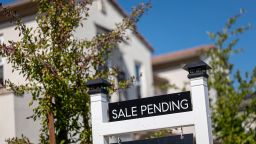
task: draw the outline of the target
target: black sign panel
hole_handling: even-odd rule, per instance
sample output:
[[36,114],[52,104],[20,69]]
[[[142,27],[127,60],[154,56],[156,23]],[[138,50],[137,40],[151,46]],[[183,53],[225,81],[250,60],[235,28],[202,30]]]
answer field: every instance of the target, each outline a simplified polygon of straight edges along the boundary
[[193,134],[186,134],[182,136],[180,136],[180,135],[164,137],[151,139],[143,140],[131,141],[125,142],[121,142],[121,144],[193,144]]
[[177,93],[150,97],[141,99],[133,100],[126,101],[113,103],[109,103],[109,118],[110,122],[124,120],[139,118],[146,117],[162,115],[176,113],[191,111],[192,111],[192,105],[191,101],[190,92],[188,91],[186,92]]

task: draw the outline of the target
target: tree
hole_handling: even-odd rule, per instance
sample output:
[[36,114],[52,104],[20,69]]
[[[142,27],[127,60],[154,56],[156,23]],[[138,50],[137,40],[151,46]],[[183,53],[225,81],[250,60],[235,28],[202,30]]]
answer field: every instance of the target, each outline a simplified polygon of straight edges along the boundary
[[[86,143],[91,143],[91,128],[89,120],[90,119],[89,100],[88,90],[86,84],[88,80],[100,78],[108,78],[111,76],[116,76],[118,71],[116,68],[102,69],[110,52],[115,45],[127,38],[125,34],[126,30],[129,29],[136,32],[135,24],[143,13],[145,9],[150,6],[147,4],[142,4],[135,8],[131,15],[123,20],[120,24],[117,24],[115,29],[108,33],[96,36],[90,40],[79,40],[75,39],[74,34],[77,27],[81,24],[81,20],[87,19],[92,0],[82,0],[78,2],[74,0],[34,0],[38,5],[38,11],[36,15],[37,27],[27,27],[18,16],[7,8],[0,9],[6,16],[10,17],[16,25],[15,29],[19,31],[20,41],[9,41],[8,44],[1,44],[0,49],[0,54],[7,58],[8,63],[12,64],[13,70],[19,71],[27,80],[25,85],[16,85],[10,81],[6,81],[6,87],[14,91],[16,95],[22,95],[27,92],[32,94],[32,98],[30,105],[37,101],[38,105],[33,110],[34,113],[32,117],[34,120],[39,119],[42,121],[42,127],[40,137],[42,143],[52,143],[71,143],[75,142]],[[119,84],[124,87],[128,85],[129,81],[124,81]],[[110,90],[115,92],[116,88],[113,86]]]
[[247,72],[243,77],[238,69],[233,75],[233,64],[230,63],[230,58],[232,54],[239,52],[239,49],[234,48],[239,40],[239,35],[248,30],[249,26],[242,26],[237,28],[233,28],[235,23],[242,13],[230,18],[226,24],[223,30],[216,33],[209,33],[209,36],[214,40],[216,48],[209,51],[209,56],[211,60],[210,65],[212,68],[209,79],[209,88],[216,90],[217,99],[215,103],[212,107],[212,119],[214,134],[217,143],[232,144],[249,144],[256,143],[256,133],[255,129],[256,119],[256,99],[255,95],[256,89],[256,67],[252,73]]

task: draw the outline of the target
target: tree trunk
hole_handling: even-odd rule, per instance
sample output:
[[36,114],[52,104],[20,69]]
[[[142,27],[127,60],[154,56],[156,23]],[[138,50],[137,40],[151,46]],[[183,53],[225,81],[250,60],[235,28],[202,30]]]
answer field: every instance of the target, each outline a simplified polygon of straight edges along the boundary
[[48,114],[48,122],[49,136],[50,144],[56,144],[55,132],[54,123],[54,119],[53,114],[54,113],[50,112]]

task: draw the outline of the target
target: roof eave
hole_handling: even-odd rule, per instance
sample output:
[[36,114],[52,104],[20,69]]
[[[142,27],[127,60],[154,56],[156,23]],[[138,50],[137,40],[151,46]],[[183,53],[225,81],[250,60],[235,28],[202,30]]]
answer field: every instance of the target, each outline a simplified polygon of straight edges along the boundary
[[214,45],[204,45],[202,46],[201,46],[184,50],[172,53],[166,54],[161,55],[153,57],[152,59],[152,63],[153,67],[156,66],[160,65],[164,65],[172,63],[182,62],[183,61],[195,59],[199,58],[202,54],[215,47]]

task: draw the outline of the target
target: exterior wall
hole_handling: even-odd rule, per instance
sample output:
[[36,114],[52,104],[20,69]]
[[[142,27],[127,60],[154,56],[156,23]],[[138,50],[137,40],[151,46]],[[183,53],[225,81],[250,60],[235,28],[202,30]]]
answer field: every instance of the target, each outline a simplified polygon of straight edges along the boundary
[[39,141],[39,134],[40,126],[40,122],[39,120],[35,121],[32,118],[28,119],[27,118],[33,115],[32,107],[29,107],[28,105],[32,98],[30,94],[26,94],[23,96],[14,96],[14,101],[15,123],[15,130],[16,137],[20,137],[23,135],[29,137],[29,139],[30,141],[35,143]]
[[8,138],[15,136],[16,129],[15,124],[15,118],[14,101],[14,96],[12,93],[8,92],[4,91],[6,92],[0,91],[2,92],[0,95],[0,143],[4,143],[4,141]]
[[[28,103],[31,99],[31,96],[27,94],[22,97],[15,97],[12,93],[6,94],[0,92],[0,143],[3,143],[3,140],[10,137],[21,136],[22,133],[29,138],[33,143],[38,143],[38,140],[40,125],[39,121],[33,122],[33,119],[25,119],[32,115],[32,108],[28,108]],[[151,63],[151,53],[141,41],[136,36],[136,35],[128,31],[130,39],[127,44],[123,43],[119,45],[118,54],[113,54],[111,58],[112,58],[115,64],[120,66],[127,73],[127,77],[134,76],[135,74],[135,63],[138,62],[142,64],[142,97],[150,96],[153,95],[153,83]],[[114,28],[116,23],[121,22],[122,18],[122,15],[118,13],[116,9],[107,1],[103,1],[105,2],[106,14],[100,12],[97,7],[97,1],[93,3],[88,20],[82,22],[85,27],[78,27],[75,33],[75,37],[82,39],[91,39],[96,33],[96,24],[101,26],[110,30]],[[14,26],[8,22],[0,24],[0,34],[2,34],[6,43],[9,40],[13,40],[15,41],[19,39],[18,32],[14,30]],[[25,79],[16,71],[12,72],[12,66],[5,61],[4,66],[4,78],[5,80],[9,79],[16,84],[25,84]],[[23,21],[25,22],[27,26],[35,27],[36,23],[34,19],[34,15],[25,17]],[[136,99],[136,94],[133,87],[127,90],[128,94],[127,99]],[[112,96],[112,101],[117,101],[124,100],[124,98],[121,99],[116,96]],[[128,136],[124,136],[127,138]]]
[[[203,60],[204,62],[209,63],[209,61],[211,60],[203,55],[199,57],[201,58],[195,58],[188,62],[179,62],[179,64],[172,64],[171,66],[167,66],[164,68],[159,69],[155,69],[153,70],[154,74],[169,81],[170,84],[173,84],[178,87],[178,89],[170,88],[168,88],[167,93],[174,93],[179,92],[184,88],[188,91],[190,91],[189,83],[189,79],[187,78],[188,72],[183,69],[183,68],[187,63],[198,60],[199,59]],[[184,61],[186,61],[185,59]]]
[[[180,92],[179,88],[180,89],[181,89],[185,86],[185,82],[186,83],[189,81],[187,77],[187,72],[181,68],[185,65],[178,65],[178,66],[166,68],[161,70],[157,70],[153,72],[159,76],[159,77],[167,79],[171,84],[175,84],[179,89],[168,88],[167,93],[171,93]],[[187,89],[189,89],[189,86],[186,86]]]

